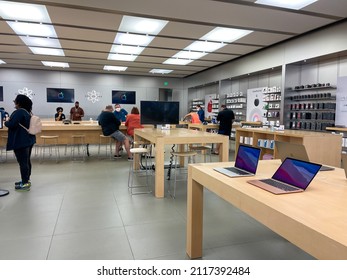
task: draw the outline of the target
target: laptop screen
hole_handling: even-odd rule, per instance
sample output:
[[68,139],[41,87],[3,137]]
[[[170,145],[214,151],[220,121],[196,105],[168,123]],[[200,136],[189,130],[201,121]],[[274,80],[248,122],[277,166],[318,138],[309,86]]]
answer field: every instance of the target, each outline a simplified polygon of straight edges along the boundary
[[260,154],[260,149],[258,148],[253,147],[244,145],[239,145],[239,146],[235,163],[235,167],[245,170],[251,173],[256,173],[258,163]]
[[322,165],[314,163],[291,158],[286,158],[282,163],[275,173],[271,178],[291,185],[292,185],[304,190],[306,189],[317,173],[320,169]]

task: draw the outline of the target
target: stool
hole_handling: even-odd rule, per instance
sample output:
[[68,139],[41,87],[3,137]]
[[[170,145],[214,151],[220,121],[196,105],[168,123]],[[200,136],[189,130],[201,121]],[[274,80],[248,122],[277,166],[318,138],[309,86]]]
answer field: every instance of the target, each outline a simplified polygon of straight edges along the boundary
[[[150,193],[152,192],[149,185],[149,168],[148,163],[149,153],[149,149],[145,148],[131,148],[130,151],[133,155],[133,156],[137,155],[141,157],[142,156],[144,156],[145,160],[145,165],[143,166],[145,170],[134,170],[134,162],[131,161],[130,164],[128,179],[128,190],[130,191],[131,195],[138,194],[143,194]],[[146,184],[140,185],[134,185],[134,181],[136,174],[137,173],[145,173],[146,180]],[[136,188],[146,188],[146,191],[136,192],[134,194],[133,189],[135,189]]]
[[[60,156],[59,150],[58,143],[59,136],[45,136],[43,135],[39,137],[43,140],[43,143],[41,147],[41,152],[40,163],[43,162],[45,153],[46,152],[46,148],[48,148],[49,155],[51,156],[54,148],[56,163],[58,163],[59,162]],[[47,143],[47,142],[51,142],[52,143]]]
[[[72,139],[71,146],[71,150],[70,157],[71,155],[71,160],[76,161],[78,161],[79,157],[78,157],[81,153],[81,149],[82,151],[82,155],[81,157],[82,161],[85,161],[86,150],[85,147],[85,135],[72,135],[71,137]],[[77,158],[75,155],[75,151],[77,148]]]
[[108,147],[110,151],[110,159],[112,159],[112,145],[113,141],[112,137],[103,135],[99,135],[99,142],[98,151],[98,155],[100,158],[100,153],[101,145],[105,145],[105,154],[107,158],[108,151]]
[[176,189],[177,181],[177,159],[182,157],[184,158],[188,158],[188,163],[195,162],[195,157],[197,154],[197,152],[195,151],[184,151],[180,152],[171,152],[171,155],[174,156],[175,160],[174,161],[175,170],[174,183],[174,190],[172,195],[171,190],[171,184],[169,184],[169,189],[168,191],[171,197],[174,198],[175,198]]
[[1,138],[1,143],[0,148],[1,152],[0,155],[2,158],[3,151],[5,154],[5,160],[2,162],[6,162],[7,160],[7,152],[6,148],[8,136],[6,135],[2,135]]
[[198,151],[196,152],[200,151],[203,156],[204,162],[205,164],[206,162],[206,153],[208,152],[210,160],[208,161],[212,162],[212,155],[211,157],[212,151],[212,147],[203,145],[190,145],[189,148],[189,150],[194,151]]

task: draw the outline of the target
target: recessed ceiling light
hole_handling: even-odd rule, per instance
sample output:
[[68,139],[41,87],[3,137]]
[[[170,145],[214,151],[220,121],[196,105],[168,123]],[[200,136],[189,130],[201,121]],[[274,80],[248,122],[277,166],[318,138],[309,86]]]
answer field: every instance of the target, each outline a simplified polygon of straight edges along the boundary
[[44,55],[61,56],[65,56],[65,55],[62,49],[43,48],[39,47],[29,47],[30,50],[35,54]]
[[258,0],[254,3],[259,4],[267,5],[285,8],[298,10],[303,8],[319,0]]
[[14,22],[7,22],[17,35],[41,36],[48,37],[57,37],[56,33],[53,26],[45,24],[34,23]]
[[239,29],[230,28],[217,27],[199,39],[204,40],[210,41],[225,42],[230,43],[239,39],[253,32],[254,31],[249,30],[245,30]]
[[58,48],[62,48],[58,39],[46,38],[37,37],[23,36],[19,36],[24,43],[28,46],[36,46],[45,47]]
[[44,61],[40,61],[44,64],[43,65],[51,67],[56,67],[69,68],[69,64],[68,63],[58,62]]
[[16,20],[27,21],[40,22],[51,23],[49,15],[45,6],[43,5],[20,3],[5,1],[0,1],[0,15],[3,19],[8,20]]
[[162,63],[165,64],[180,65],[186,65],[192,62],[192,60],[184,59],[174,58],[170,58],[168,59]]
[[119,31],[135,33],[146,34],[157,35],[164,27],[168,22],[168,21],[152,19],[148,18],[137,17],[127,16],[123,16],[119,29]]
[[188,51],[181,51],[179,52],[172,57],[175,58],[189,59],[193,60],[198,59],[206,55],[207,53],[200,52]]
[[133,46],[115,45],[113,45],[110,52],[113,53],[133,54],[139,55],[144,49],[143,47]]
[[115,38],[114,43],[119,44],[131,45],[140,46],[147,46],[154,38],[154,36],[140,35],[124,33],[117,33],[116,37]]
[[6,64],[6,62],[2,60],[0,60],[0,64]]
[[197,51],[204,52],[212,52],[216,50],[225,46],[227,44],[221,43],[210,42],[204,41],[195,41],[187,47],[186,46],[185,50]]
[[162,69],[153,69],[149,71],[151,73],[156,74],[154,73],[163,74],[167,74],[172,72],[174,70]]
[[124,71],[128,68],[127,67],[117,66],[113,66],[105,65],[103,69],[105,70],[112,71]]
[[138,57],[137,55],[123,54],[114,54],[110,53],[108,56],[108,60],[112,60],[129,61],[133,61]]

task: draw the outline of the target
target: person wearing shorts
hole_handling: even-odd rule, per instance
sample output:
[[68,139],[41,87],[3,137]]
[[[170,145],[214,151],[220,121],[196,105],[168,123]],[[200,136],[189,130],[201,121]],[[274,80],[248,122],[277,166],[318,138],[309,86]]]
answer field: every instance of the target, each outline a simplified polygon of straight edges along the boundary
[[113,113],[113,106],[111,105],[107,105],[106,107],[99,116],[98,118],[98,122],[101,127],[102,127],[102,131],[104,136],[109,136],[116,140],[115,147],[115,153],[114,158],[121,158],[121,156],[119,152],[121,145],[124,145],[125,149],[127,153],[128,159],[130,161],[133,159],[130,150],[130,144],[129,140],[119,129],[121,122],[117,119]]

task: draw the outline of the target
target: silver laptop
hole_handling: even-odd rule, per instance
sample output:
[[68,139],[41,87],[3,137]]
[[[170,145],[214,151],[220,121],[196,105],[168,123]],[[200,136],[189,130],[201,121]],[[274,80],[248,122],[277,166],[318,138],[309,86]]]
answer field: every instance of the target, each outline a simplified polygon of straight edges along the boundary
[[[306,150],[305,146],[301,144],[286,142],[275,141],[275,147],[277,150],[277,154],[278,156],[281,160],[283,162],[285,158],[289,157],[299,159],[305,161],[310,161],[309,157]],[[333,170],[336,168],[330,166],[322,165],[320,171],[328,171]]]
[[300,160],[292,158],[286,158],[270,179],[252,180],[247,182],[272,193],[277,194],[281,194],[303,192],[309,185],[320,169],[322,165],[314,163]]
[[254,176],[256,172],[259,160],[261,150],[258,148],[245,145],[239,145],[235,162],[235,165],[231,167],[226,167],[214,168],[214,170],[219,172],[230,177],[231,177]]

